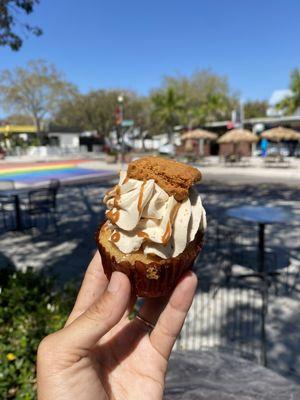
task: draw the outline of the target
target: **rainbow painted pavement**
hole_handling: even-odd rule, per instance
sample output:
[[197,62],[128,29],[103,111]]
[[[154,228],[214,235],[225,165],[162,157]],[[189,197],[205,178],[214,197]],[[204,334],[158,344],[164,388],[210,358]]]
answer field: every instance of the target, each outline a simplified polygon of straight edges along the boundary
[[66,160],[68,161],[54,162],[32,163],[24,163],[4,164],[0,165],[0,180],[13,180],[25,184],[29,184],[40,183],[44,181],[48,181],[51,179],[67,180],[92,176],[105,176],[105,173],[109,175],[112,171],[85,168],[81,168],[79,164],[84,164],[85,161],[73,160]]

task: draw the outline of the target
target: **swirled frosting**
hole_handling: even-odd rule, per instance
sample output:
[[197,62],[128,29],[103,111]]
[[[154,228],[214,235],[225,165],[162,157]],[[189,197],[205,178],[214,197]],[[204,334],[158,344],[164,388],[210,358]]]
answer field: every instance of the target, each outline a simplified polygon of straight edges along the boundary
[[199,229],[204,230],[206,226],[206,214],[202,204],[200,196],[196,190],[191,188],[189,192],[189,197],[182,202],[177,202],[173,196],[169,196],[154,180],[141,181],[127,178],[126,171],[121,171],[119,183],[113,189],[107,192],[104,198],[104,202],[107,206],[106,215],[109,221],[108,227],[111,231],[110,239],[122,253],[128,254],[143,249],[144,254],[154,254],[164,259],[177,256],[184,251],[186,247],[194,238]]

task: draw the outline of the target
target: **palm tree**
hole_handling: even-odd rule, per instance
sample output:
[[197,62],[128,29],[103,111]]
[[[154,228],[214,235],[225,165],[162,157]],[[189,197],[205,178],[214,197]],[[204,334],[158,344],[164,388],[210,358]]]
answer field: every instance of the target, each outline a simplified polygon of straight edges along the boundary
[[154,119],[158,120],[159,126],[163,129],[167,131],[169,143],[171,143],[174,126],[178,124],[180,120],[181,114],[183,110],[183,97],[176,92],[175,88],[171,87],[168,87],[160,91],[154,93],[151,97],[152,102],[153,106],[153,110],[152,114]]
[[226,117],[226,113],[230,108],[229,103],[229,99],[220,93],[212,93],[207,95],[205,100],[200,102],[192,107],[189,107],[189,125],[190,127],[202,125],[209,121],[214,121],[219,120]]
[[294,114],[300,107],[300,69],[295,69],[291,72],[290,79],[290,84],[289,86],[292,93],[291,95],[285,98],[276,105],[276,108],[284,111],[284,114],[289,115]]

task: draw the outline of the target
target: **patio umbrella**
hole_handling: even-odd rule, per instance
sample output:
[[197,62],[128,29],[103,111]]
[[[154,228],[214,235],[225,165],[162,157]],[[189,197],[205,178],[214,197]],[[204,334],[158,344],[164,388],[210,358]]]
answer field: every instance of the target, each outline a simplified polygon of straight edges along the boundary
[[214,140],[217,138],[217,134],[204,130],[200,129],[196,129],[196,130],[189,131],[183,134],[181,137],[182,140],[192,139],[199,140],[201,139],[206,140],[204,139],[210,140]]
[[300,133],[294,130],[287,128],[286,128],[279,126],[262,132],[261,137],[267,139],[271,141],[278,142],[286,140],[296,140],[300,141]]
[[232,129],[220,137],[218,141],[219,144],[226,143],[232,143],[236,144],[242,142],[254,143],[258,141],[258,139],[256,135],[250,131],[245,129]]
[[237,145],[239,143],[244,142],[251,143],[255,143],[259,140],[258,139],[256,135],[250,131],[245,129],[233,129],[229,131],[228,131],[223,135],[219,138],[218,142],[219,144],[228,143],[233,143],[234,147],[233,152],[236,153]]
[[203,150],[203,144],[204,140],[214,140],[217,138],[217,134],[205,130],[199,129],[194,129],[196,130],[189,131],[183,134],[181,137],[182,140],[198,140],[199,142],[199,155],[203,156],[204,151]]

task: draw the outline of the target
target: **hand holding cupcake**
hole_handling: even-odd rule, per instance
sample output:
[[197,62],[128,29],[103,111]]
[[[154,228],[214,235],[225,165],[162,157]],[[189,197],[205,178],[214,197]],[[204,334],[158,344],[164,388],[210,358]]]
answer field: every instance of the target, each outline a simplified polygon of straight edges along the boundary
[[154,297],[163,296],[173,289],[183,272],[187,269],[191,268],[196,257],[202,247],[204,231],[206,227],[206,215],[199,194],[192,186],[201,179],[201,174],[198,169],[178,162],[157,157],[145,157],[129,164],[127,171],[121,171],[118,185],[108,191],[104,199],[108,209],[106,213],[107,220],[102,226],[97,237],[98,246],[101,255],[105,273],[109,278],[114,270],[123,271],[130,279],[133,291],[139,296],[144,297]]

